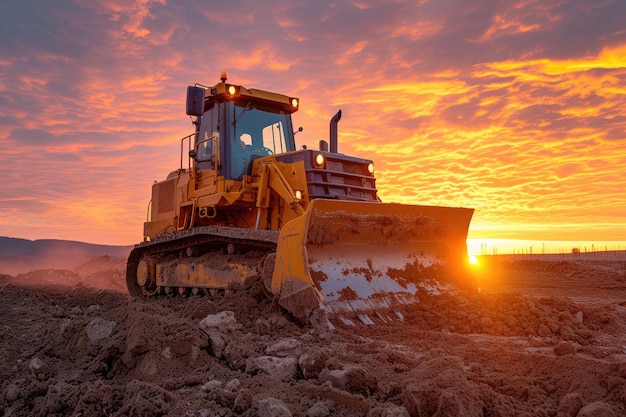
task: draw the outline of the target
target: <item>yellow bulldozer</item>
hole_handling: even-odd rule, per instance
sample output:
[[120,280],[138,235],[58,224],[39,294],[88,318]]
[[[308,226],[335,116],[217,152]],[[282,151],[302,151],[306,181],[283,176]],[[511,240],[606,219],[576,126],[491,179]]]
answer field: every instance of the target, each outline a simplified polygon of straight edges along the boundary
[[187,88],[186,114],[191,116],[195,132],[181,139],[180,166],[162,181],[153,183],[147,222],[144,226],[144,240],[131,251],[127,264],[127,284],[129,293],[134,297],[200,295],[232,290],[249,280],[260,280],[265,293],[297,319],[325,328],[358,323],[371,324],[403,319],[401,306],[418,302],[420,290],[432,293],[462,289],[477,291],[477,285],[469,269],[466,240],[473,209],[465,208],[383,203],[378,197],[373,161],[338,153],[337,125],[341,117],[341,109],[331,118],[329,141],[322,140],[318,149],[296,148],[295,135],[303,128],[293,129],[291,115],[300,108],[298,98],[228,83],[225,73],[213,88],[197,84]]

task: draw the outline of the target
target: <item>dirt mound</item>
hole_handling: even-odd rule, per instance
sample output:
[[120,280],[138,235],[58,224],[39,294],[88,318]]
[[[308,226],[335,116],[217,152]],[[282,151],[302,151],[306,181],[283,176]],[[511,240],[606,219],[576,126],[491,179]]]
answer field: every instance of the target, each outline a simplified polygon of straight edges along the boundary
[[[19,277],[0,278],[1,327],[0,352],[0,412],[7,416],[71,416],[80,415],[143,416],[391,416],[618,416],[626,414],[626,307],[621,303],[594,302],[596,266],[575,264],[557,266],[529,265],[504,271],[505,281],[516,282],[541,270],[541,285],[559,282],[574,272],[586,278],[588,301],[583,303],[552,294],[539,297],[504,288],[476,296],[460,294],[435,297],[420,294],[420,304],[404,311],[405,321],[376,326],[341,326],[332,332],[316,330],[293,321],[263,295],[257,282],[235,290],[233,294],[205,297],[134,300],[121,293],[86,286],[85,277],[98,276],[101,284],[124,270],[110,269],[102,258],[85,267],[70,271],[37,271]],[[52,276],[70,285],[61,291],[48,286]],[[16,285],[25,281],[45,283],[45,289]],[[614,276],[619,278],[622,270],[617,265]],[[599,274],[603,282],[612,278]]]
[[119,258],[112,258],[107,255],[96,257],[91,259],[71,270],[61,269],[39,269],[15,275],[0,275],[0,282],[8,282],[22,286],[52,289],[58,291],[64,291],[69,288],[80,286],[114,291],[126,294],[125,269],[126,260]]

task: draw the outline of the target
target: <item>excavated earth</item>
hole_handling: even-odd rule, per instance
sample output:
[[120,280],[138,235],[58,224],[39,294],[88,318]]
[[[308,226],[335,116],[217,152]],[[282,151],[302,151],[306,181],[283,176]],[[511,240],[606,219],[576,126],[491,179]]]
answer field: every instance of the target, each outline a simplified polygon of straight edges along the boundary
[[145,300],[131,299],[125,292],[123,261],[102,257],[70,270],[37,270],[17,275],[0,275],[0,416],[366,416],[375,417],[432,416],[626,416],[626,260],[594,261],[555,261],[484,258],[478,272],[482,294],[419,295],[420,303],[403,310],[404,320],[375,326],[347,326],[324,332],[295,322],[264,296],[255,281],[215,297],[166,298]]

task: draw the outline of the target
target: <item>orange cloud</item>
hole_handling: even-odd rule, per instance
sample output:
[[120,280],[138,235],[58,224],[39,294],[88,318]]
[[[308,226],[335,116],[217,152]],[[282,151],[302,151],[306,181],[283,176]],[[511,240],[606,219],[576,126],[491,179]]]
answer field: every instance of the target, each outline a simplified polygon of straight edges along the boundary
[[[375,160],[379,191],[384,201],[476,207],[471,237],[553,239],[587,236],[622,238],[626,235],[622,202],[626,187],[621,170],[626,164],[626,41],[619,2],[582,3],[525,0],[489,5],[461,2],[454,8],[435,2],[270,3],[249,3],[244,11],[237,3],[222,3],[219,8],[191,0],[183,6],[165,1],[78,1],[78,7],[66,8],[41,0],[35,8],[13,3],[0,58],[0,121],[0,162],[6,179],[0,187],[0,229],[17,237],[60,237],[104,243],[133,243],[140,238],[152,181],[179,167],[180,139],[194,128],[184,113],[185,87],[196,82],[212,85],[224,69],[233,83],[300,96],[301,109],[294,115],[294,125],[305,127],[295,140],[314,149],[320,139],[328,139],[328,120],[339,108],[344,112],[339,128],[339,152]],[[33,22],[27,31],[19,24],[25,15]]]

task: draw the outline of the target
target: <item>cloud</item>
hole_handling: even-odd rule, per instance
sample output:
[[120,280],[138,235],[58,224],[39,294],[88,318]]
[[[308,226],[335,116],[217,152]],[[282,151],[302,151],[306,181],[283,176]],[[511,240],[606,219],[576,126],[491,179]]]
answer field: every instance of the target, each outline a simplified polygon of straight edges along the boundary
[[193,129],[184,111],[185,87],[197,82],[212,86],[223,70],[232,82],[300,97],[301,108],[294,116],[294,124],[305,128],[295,139],[311,148],[328,136],[328,119],[342,108],[339,151],[375,160],[379,191],[385,200],[409,203],[470,206],[477,208],[471,232],[482,237],[549,237],[593,233],[597,237],[626,235],[621,207],[626,184],[620,169],[626,165],[626,32],[623,28],[625,1],[540,0],[420,1],[288,2],[276,0],[260,3],[237,1],[210,4],[195,0],[174,3],[161,0],[61,0],[57,2],[30,0],[6,3],[0,20],[0,124],[0,160],[6,180],[0,186],[0,226],[5,234],[29,238],[54,237],[127,244],[139,240],[153,179],[161,179],[180,165],[180,139]]

